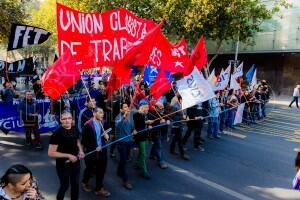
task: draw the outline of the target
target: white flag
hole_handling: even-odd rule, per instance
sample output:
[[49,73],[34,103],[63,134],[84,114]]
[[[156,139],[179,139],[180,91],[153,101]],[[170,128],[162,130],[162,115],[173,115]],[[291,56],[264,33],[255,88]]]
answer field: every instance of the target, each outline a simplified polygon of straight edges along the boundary
[[255,86],[256,84],[257,86],[257,81],[256,72],[257,72],[255,68],[255,70],[251,80],[250,87],[250,91],[253,91]]
[[236,80],[236,78],[232,75],[231,74],[230,85],[230,89],[238,90],[241,89],[240,85]]
[[243,115],[243,114],[245,103],[243,103],[239,105],[236,113],[234,121],[234,125],[239,124],[237,123],[242,123]]
[[235,70],[232,75],[235,79],[236,78],[243,76],[243,61]]
[[217,83],[215,85],[214,91],[215,89],[215,91],[220,90],[224,90],[226,86],[227,87],[228,85],[230,76],[231,66],[230,64],[223,73],[222,72],[218,78]]
[[208,81],[214,90],[215,84],[215,80],[216,78],[215,73],[215,69],[213,69],[213,70],[209,76],[207,80],[208,80]]
[[212,89],[209,83],[204,77],[198,70],[196,67],[195,67],[192,73],[181,80],[177,81],[178,91],[182,98],[182,109],[185,109],[193,106],[200,103],[208,100],[214,97],[215,97],[214,91]]

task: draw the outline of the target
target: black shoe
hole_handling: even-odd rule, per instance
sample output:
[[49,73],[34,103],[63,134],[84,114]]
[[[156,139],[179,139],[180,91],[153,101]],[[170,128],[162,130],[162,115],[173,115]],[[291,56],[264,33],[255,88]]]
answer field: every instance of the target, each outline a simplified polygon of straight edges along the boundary
[[151,177],[148,173],[144,173],[141,175],[144,179],[149,180],[151,179]]

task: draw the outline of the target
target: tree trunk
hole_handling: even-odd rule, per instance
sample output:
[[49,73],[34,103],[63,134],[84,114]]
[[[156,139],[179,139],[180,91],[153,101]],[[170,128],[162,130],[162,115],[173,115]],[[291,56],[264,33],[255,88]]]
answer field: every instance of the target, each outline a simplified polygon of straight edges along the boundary
[[210,66],[214,60],[218,57],[222,44],[223,39],[222,41],[221,39],[221,41],[217,42],[217,46],[215,52],[216,52],[215,55],[211,58],[206,67],[204,67],[204,72],[207,79],[210,73],[209,70]]

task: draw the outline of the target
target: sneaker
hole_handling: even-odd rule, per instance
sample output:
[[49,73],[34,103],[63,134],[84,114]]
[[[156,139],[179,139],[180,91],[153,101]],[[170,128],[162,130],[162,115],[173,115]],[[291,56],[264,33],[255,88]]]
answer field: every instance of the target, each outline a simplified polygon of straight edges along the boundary
[[133,188],[133,186],[128,182],[124,182],[123,185],[123,187],[127,189],[128,190],[132,190]]
[[95,191],[95,193],[96,195],[104,197],[108,197],[111,196],[111,193],[105,189],[103,188],[99,189],[101,190]]
[[159,166],[161,169],[164,169],[168,168],[168,165],[164,163],[160,163]]
[[88,184],[82,182],[81,184],[82,188],[83,191],[87,192],[91,192],[92,190],[91,189],[88,185]]
[[184,160],[190,160],[190,157],[188,155],[184,154],[180,157]]

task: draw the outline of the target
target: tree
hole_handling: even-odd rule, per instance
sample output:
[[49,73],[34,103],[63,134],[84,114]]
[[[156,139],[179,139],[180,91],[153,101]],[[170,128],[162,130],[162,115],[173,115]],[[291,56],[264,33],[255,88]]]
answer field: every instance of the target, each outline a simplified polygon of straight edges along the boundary
[[23,23],[27,16],[26,11],[24,4],[29,1],[15,0],[1,0],[0,3],[0,31],[0,43],[7,43],[10,32],[11,27],[11,23]]

